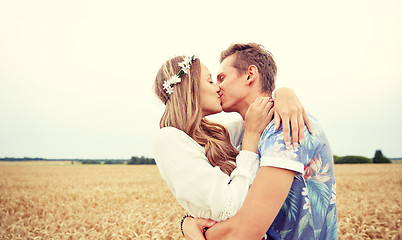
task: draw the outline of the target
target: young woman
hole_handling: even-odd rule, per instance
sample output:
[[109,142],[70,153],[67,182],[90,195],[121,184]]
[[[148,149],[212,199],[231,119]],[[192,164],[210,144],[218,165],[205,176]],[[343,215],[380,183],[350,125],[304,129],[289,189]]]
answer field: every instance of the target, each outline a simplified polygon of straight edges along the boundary
[[[178,202],[194,217],[222,221],[232,216],[240,209],[259,167],[258,155],[248,149],[257,148],[259,138],[254,137],[259,136],[271,120],[274,112],[272,99],[264,98],[259,98],[250,107],[245,118],[245,122],[241,119],[228,123],[224,126],[207,120],[205,117],[222,111],[219,90],[219,86],[215,84],[208,69],[199,59],[180,56],[169,60],[163,64],[157,74],[154,87],[157,95],[166,106],[165,111],[160,121],[160,130],[155,138],[154,145],[155,159],[160,172]],[[276,99],[287,98],[289,105],[283,106],[275,106],[276,113],[280,116],[282,110],[287,110],[290,104],[299,106],[298,112],[302,113],[302,107],[291,90],[287,89],[279,89],[276,93]],[[291,119],[306,119],[305,115]],[[282,121],[288,121],[286,117]]]

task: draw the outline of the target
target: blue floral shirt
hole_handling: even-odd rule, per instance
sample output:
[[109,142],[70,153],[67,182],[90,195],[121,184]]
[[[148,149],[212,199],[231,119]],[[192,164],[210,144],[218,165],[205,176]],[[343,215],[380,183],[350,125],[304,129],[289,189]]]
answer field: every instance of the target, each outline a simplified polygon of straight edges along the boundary
[[305,127],[304,138],[301,145],[295,149],[291,148],[287,149],[284,142],[282,127],[275,133],[273,121],[268,125],[262,135],[259,143],[258,152],[260,159],[260,166],[269,166],[292,170],[296,172],[290,191],[284,203],[274,221],[266,233],[270,239],[337,239],[336,183],[335,182],[333,156],[329,144],[323,131],[315,118],[309,115],[313,128],[313,132],[312,136]]

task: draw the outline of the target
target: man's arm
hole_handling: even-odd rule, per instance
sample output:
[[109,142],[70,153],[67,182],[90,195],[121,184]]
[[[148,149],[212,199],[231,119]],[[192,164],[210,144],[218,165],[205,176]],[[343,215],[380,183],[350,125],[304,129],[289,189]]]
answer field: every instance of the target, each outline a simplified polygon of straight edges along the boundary
[[218,223],[206,231],[206,237],[208,240],[223,239],[254,239],[259,240],[263,237],[275,218],[283,204],[287,196],[292,184],[295,172],[289,170],[271,167],[261,167],[261,168],[247,196],[243,205],[237,214],[228,220]]

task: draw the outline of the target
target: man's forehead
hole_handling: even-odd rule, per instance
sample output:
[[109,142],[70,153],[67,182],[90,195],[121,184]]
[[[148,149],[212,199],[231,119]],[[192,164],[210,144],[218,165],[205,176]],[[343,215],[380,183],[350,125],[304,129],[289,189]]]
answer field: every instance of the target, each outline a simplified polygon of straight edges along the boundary
[[233,58],[234,56],[232,55],[226,58],[220,63],[219,70],[219,74],[226,72],[232,68],[233,68],[232,61],[233,63]]

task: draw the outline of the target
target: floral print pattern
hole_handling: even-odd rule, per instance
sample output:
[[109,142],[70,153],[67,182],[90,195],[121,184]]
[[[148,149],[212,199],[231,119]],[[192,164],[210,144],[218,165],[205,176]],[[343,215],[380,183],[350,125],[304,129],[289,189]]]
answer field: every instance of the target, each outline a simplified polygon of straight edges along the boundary
[[[287,198],[277,216],[267,232],[271,239],[337,239],[336,185],[335,181],[333,159],[332,153],[325,135],[318,123],[316,119],[310,116],[310,122],[312,123],[314,134],[312,135],[305,129],[303,143],[296,149],[286,147],[284,143],[282,128],[275,132],[272,121],[267,127],[261,137],[258,150],[261,162],[266,161],[270,163],[274,162],[273,166],[296,171],[295,177]],[[288,167],[289,165],[303,166],[300,171]],[[289,164],[289,160],[294,162],[294,164]],[[262,166],[270,166],[265,164]]]

